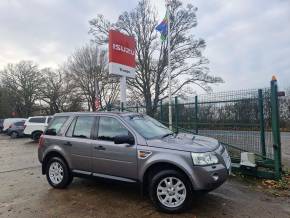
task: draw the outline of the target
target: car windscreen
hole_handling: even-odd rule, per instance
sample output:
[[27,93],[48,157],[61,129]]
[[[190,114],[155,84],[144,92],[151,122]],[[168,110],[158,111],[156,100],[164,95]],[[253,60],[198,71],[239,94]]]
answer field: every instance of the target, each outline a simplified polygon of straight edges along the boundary
[[64,124],[68,118],[68,116],[57,116],[55,117],[51,120],[47,129],[45,132],[45,135],[56,135]]
[[141,115],[137,114],[139,115],[131,115],[125,116],[125,119],[129,125],[133,127],[136,131],[146,139],[161,138],[165,136],[173,134],[173,132],[171,131],[165,126],[156,120],[146,115]]

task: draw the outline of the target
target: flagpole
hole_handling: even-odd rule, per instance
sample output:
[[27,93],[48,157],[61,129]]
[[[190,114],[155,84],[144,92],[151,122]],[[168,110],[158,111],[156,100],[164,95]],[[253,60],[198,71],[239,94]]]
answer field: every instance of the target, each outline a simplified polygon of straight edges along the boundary
[[167,13],[168,31],[167,37],[168,43],[168,72],[169,90],[168,96],[169,98],[169,127],[171,131],[172,129],[172,105],[171,86],[171,55],[170,36],[170,5],[170,1],[167,1],[167,5],[166,3],[167,9]]

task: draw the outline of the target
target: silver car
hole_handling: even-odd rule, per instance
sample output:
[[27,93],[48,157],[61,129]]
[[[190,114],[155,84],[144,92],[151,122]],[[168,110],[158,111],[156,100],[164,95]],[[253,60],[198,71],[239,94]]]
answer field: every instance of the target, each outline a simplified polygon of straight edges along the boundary
[[210,191],[218,187],[225,182],[230,171],[231,161],[226,148],[215,139],[184,133],[175,134],[162,124],[149,116],[135,113],[123,113],[109,112],[87,113],[73,112],[75,113],[63,113],[55,114],[53,119],[40,139],[39,144],[38,156],[42,166],[42,173],[45,174],[50,185],[55,188],[66,188],[72,181],[74,176],[99,177],[139,184],[144,194],[148,194],[156,208],[164,212],[173,213],[182,211],[190,206],[195,193],[199,191]]

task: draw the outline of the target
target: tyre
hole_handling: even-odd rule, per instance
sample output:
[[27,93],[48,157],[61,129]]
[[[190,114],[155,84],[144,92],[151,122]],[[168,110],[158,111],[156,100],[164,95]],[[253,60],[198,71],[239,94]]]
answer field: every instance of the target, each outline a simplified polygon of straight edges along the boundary
[[11,138],[14,139],[19,137],[17,136],[19,136],[17,132],[13,131],[10,135]]
[[72,182],[73,178],[69,169],[66,163],[61,158],[57,157],[52,157],[54,158],[50,158],[46,166],[46,175],[48,182],[52,187],[60,189],[64,189],[65,188]]
[[170,213],[178,213],[183,211],[188,208],[192,201],[192,188],[191,184],[185,175],[178,171],[174,170],[164,170],[155,174],[150,182],[150,187],[149,194],[150,192],[150,197],[155,207],[159,210],[163,212]]
[[33,133],[31,138],[35,141],[38,141],[42,133],[43,132],[36,131],[38,132],[35,132]]

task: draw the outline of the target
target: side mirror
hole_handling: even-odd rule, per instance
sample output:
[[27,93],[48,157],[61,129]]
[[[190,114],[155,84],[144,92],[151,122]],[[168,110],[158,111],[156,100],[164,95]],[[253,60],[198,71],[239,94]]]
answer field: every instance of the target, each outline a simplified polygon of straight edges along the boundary
[[134,137],[132,136],[124,135],[120,135],[115,137],[114,138],[114,143],[117,144],[122,144],[126,143],[132,145],[134,144]]
[[56,130],[54,129],[48,129],[45,131],[45,135],[49,135],[56,136]]

